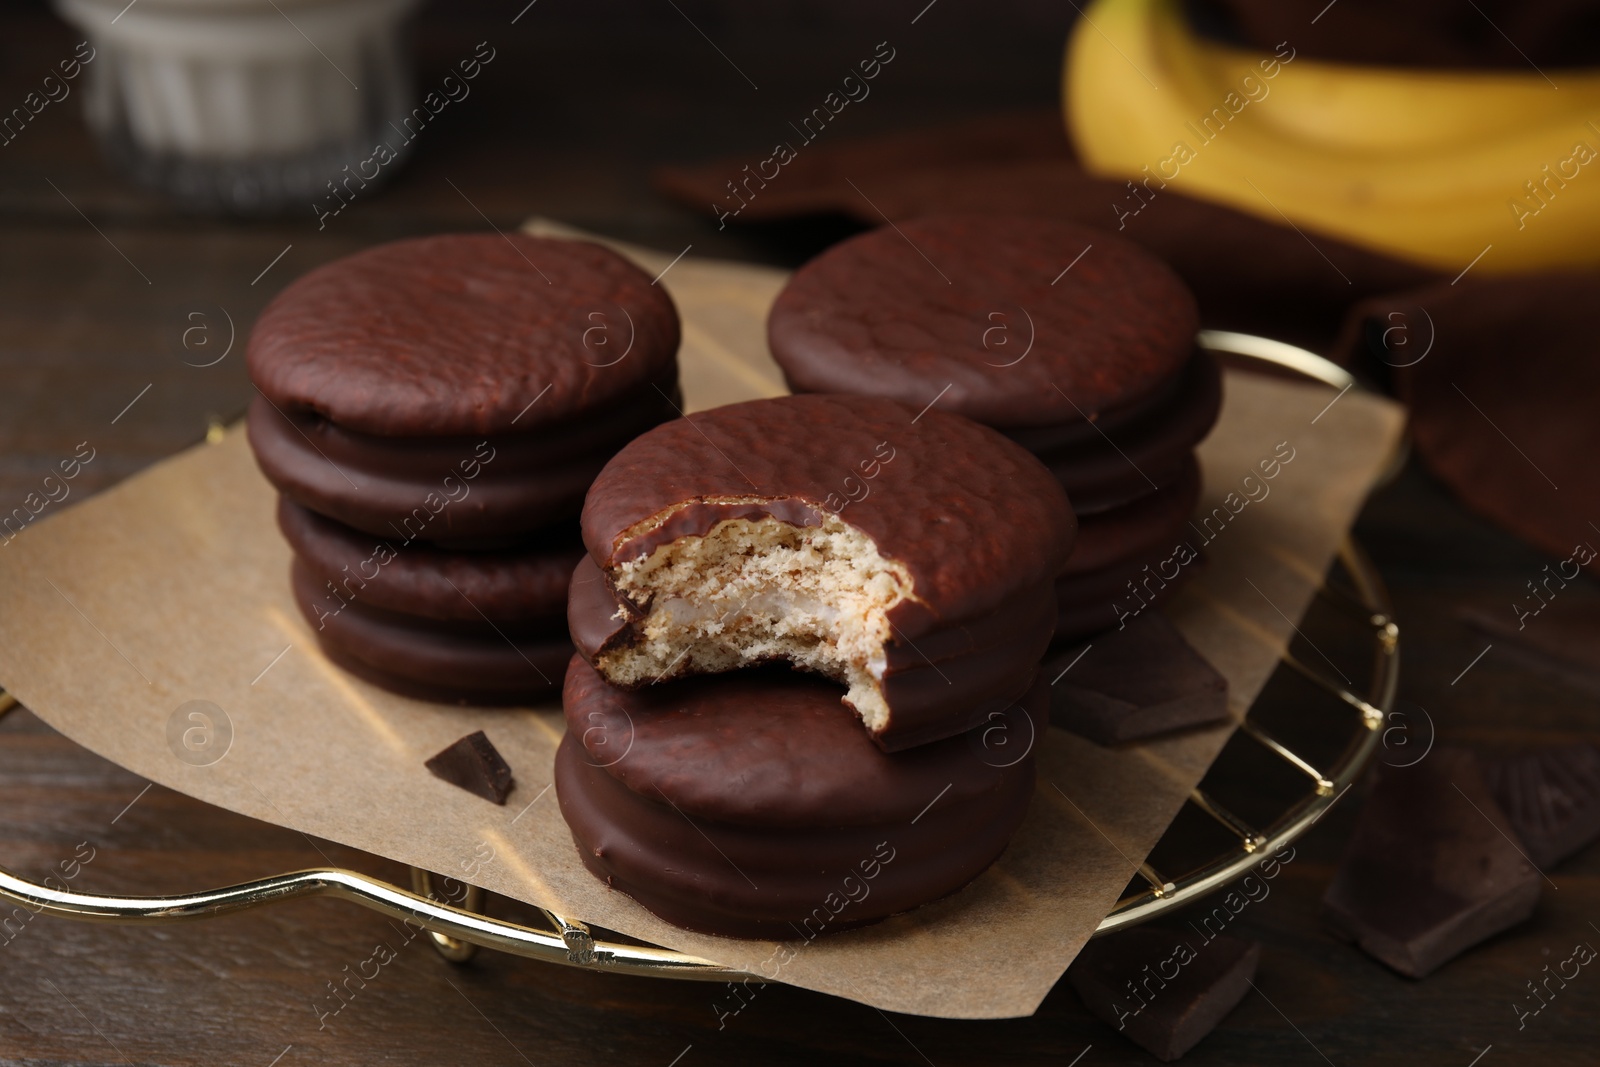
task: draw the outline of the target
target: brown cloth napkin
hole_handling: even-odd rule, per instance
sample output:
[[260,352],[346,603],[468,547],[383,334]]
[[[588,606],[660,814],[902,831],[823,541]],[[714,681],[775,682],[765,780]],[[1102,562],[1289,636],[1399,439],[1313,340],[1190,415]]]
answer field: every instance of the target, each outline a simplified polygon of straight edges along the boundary
[[759,165],[771,152],[757,152],[698,165],[660,168],[654,176],[658,191],[690,207],[717,215],[737,211],[723,225],[842,213],[869,225],[936,212],[1019,213],[1061,218],[1109,231],[1140,244],[1170,263],[1196,293],[1206,327],[1254,332],[1320,349],[1334,337],[1347,307],[1357,299],[1420,285],[1439,277],[1432,269],[1405,263],[1313,231],[1280,225],[1184,195],[1171,187],[1135,195],[1128,183],[1089,176],[1076,163],[1059,110],[988,118],[945,127],[821,145],[797,144],[795,156],[770,182],[759,179]]
[[1362,301],[1352,309],[1333,354],[1349,364],[1367,358],[1393,367],[1395,389],[1410,408],[1412,439],[1426,466],[1472,508],[1546,552],[1600,575],[1600,563],[1584,545],[1600,546],[1600,358],[1596,357],[1592,315],[1600,303],[1600,272],[1553,272],[1512,278],[1462,279]]

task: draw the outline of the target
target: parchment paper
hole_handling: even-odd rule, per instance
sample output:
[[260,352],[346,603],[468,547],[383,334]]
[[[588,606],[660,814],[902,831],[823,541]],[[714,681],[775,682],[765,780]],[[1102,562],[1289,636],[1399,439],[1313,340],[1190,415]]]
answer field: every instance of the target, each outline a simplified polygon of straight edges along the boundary
[[[564,726],[558,709],[465,709],[406,700],[347,677],[325,660],[289,598],[288,553],[273,524],[273,498],[236,427],[221,444],[198,446],[26,530],[0,552],[0,682],[45,721],[86,748],[166,786],[234,811],[482,885],[486,889],[735,967],[773,970],[774,945],[694,935],[664,924],[582,868],[549,787],[553,753]],[[1026,823],[999,864],[955,897],[863,930],[798,943],[777,979],[900,1012],[973,1019],[1032,1013],[1111,906],[1232,731],[1226,725],[1110,751],[1055,730],[1040,740],[1039,788]],[[1286,442],[1295,455],[1269,483],[1270,496],[1246,505],[1207,548],[1210,564],[1167,609],[1187,638],[1229,678],[1236,715],[1255,698],[1396,439],[1402,417],[1388,401],[1324,388],[1230,373],[1220,425],[1201,449],[1207,512]],[[685,319],[682,359],[688,406],[696,408],[782,391],[765,346],[764,312],[784,278],[781,272],[685,257],[663,276]],[[506,807],[497,807],[428,775],[422,761],[454,740],[482,727],[515,770],[517,784]],[[226,756],[205,766],[170,738],[197,724],[176,711],[191,699],[214,702],[227,718],[211,727],[209,760],[231,727]],[[672,253],[634,252],[652,276],[671,262]],[[736,1007],[716,986],[708,988],[708,1012]]]

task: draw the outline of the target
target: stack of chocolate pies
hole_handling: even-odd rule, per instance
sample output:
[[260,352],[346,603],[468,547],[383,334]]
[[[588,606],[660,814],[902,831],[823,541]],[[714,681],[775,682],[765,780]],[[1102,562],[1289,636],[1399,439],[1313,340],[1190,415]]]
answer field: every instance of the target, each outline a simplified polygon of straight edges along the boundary
[[420,697],[480,703],[521,702],[554,694],[571,653],[564,617],[568,578],[583,554],[576,519],[591,480],[626,441],[677,414],[678,317],[667,295],[623,257],[592,243],[490,234],[442,236],[385,244],[316,269],[287,287],[262,314],[251,335],[247,362],[257,393],[248,415],[248,437],[262,471],[281,494],[277,519],[294,553],[291,582],[296,602],[330,658],[378,685]]
[[884,396],[916,407],[960,413],[997,429],[1036,454],[1066,489],[1080,522],[1076,548],[1057,577],[1059,641],[1117,626],[1173,593],[1198,562],[1184,535],[1201,488],[1194,448],[1215,423],[1221,404],[1221,376],[1213,360],[1195,346],[1198,318],[1195,300],[1173,271],[1144,250],[1101,231],[1050,220],[1015,216],[946,215],[921,218],[873,231],[834,246],[796,272],[774,304],[768,323],[770,347],[793,391]]
[[1032,794],[1034,750],[1048,722],[1048,691],[1038,668],[1055,624],[1054,580],[1069,552],[1076,524],[1060,484],[1034,456],[1001,434],[962,417],[866,396],[793,396],[720,407],[656,427],[620,451],[593,482],[581,518],[586,555],[574,574],[568,613],[576,647],[563,694],[568,731],[556,759],[556,787],[564,815],[589,870],[672,923],[732,937],[807,938],[871,922],[956,891],[995,861],[1022,820]]

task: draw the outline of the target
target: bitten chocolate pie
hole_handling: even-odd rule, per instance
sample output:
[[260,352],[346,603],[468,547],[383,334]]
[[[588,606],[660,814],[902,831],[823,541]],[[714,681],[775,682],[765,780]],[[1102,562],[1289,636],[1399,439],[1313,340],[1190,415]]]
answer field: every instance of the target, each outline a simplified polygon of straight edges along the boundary
[[1000,434],[965,418],[874,397],[793,396],[726,406],[661,425],[624,447],[595,479],[581,519],[588,558],[575,572],[568,608],[578,651],[613,685],[639,689],[675,677],[778,661],[834,679],[845,687],[844,699],[882,747],[893,751],[970,730],[990,708],[1004,708],[1029,691],[1055,622],[1053,579],[1065,561],[1077,526],[1062,487],[1035,457]]

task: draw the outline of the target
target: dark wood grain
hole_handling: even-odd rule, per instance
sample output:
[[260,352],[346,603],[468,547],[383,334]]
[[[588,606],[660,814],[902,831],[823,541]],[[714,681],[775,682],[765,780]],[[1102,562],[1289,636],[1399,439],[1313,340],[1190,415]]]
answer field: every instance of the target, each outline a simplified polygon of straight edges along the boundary
[[[451,229],[508,228],[535,212],[666,249],[792,265],[842,232],[828,223],[723,230],[660,202],[648,189],[648,166],[764,147],[879,40],[893,40],[901,58],[838,132],[854,135],[1051,102],[1070,5],[1018,4],[1003,12],[943,0],[911,25],[924,0],[865,11],[839,0],[754,12],[729,3],[584,5],[574,0],[543,0],[511,27],[519,2],[429,11],[417,36],[424,84],[486,38],[500,51],[468,100],[430,131],[395,183],[317,229],[313,216],[244,223],[191,217],[123,182],[98,158],[71,105],[51,109],[0,153],[0,501],[18,500],[82,440],[99,450],[73,491],[88,495],[201,438],[209,421],[237,416],[250,394],[238,348],[214,368],[185,367],[171,346],[190,309],[224,307],[242,336],[266,299],[297,273],[377,240]],[[1154,1062],[1089,1015],[1063,983],[1029,1020],[961,1023],[899,1016],[775,985],[719,1030],[713,986],[587,974],[487,952],[465,968],[447,964],[387,921],[349,905],[314,900],[205,923],[146,929],[15,918],[0,937],[0,1062],[11,1064],[606,1064],[811,1063],[934,1064],[1045,1063],[1094,1065]],[[1487,943],[1420,984],[1399,977],[1321,930],[1318,904],[1360,802],[1358,790],[1313,830],[1264,900],[1242,913],[1232,930],[1265,943],[1258,990],[1185,1060],[1197,1064],[1468,1064],[1491,1044],[1481,1063],[1593,1064],[1600,975],[1584,973],[1521,1032],[1513,1008],[1527,981],[1580,940],[1600,939],[1600,848],[1557,868],[1533,922]],[[328,862],[403,881],[397,865],[208,807],[107,764],[17,710],[0,722],[0,863],[34,878],[93,848],[73,885],[96,892],[175,893]],[[1456,681],[1486,642],[1457,618],[1460,608],[1508,603],[1546,560],[1463,511],[1427,477],[1412,468],[1368,505],[1358,531],[1392,586],[1405,632],[1402,706],[1427,709],[1442,739],[1486,750],[1597,736],[1594,699],[1494,649]],[[78,38],[38,6],[8,12],[0,29],[0,105],[6,106]],[[340,982],[382,941],[399,955],[332,1017],[328,982]],[[682,15],[687,15],[761,86],[753,90]]]

